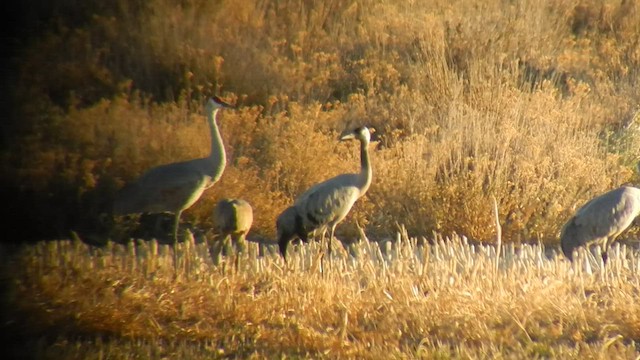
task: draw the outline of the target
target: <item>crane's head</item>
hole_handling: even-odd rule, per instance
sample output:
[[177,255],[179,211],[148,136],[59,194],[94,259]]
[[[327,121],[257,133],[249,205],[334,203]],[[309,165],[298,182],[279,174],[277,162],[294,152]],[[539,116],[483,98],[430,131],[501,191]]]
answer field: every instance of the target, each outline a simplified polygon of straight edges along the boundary
[[234,107],[217,96],[212,96],[209,100],[207,104],[207,108],[210,112],[211,111],[221,108],[232,108]]
[[298,236],[302,241],[307,242],[307,234],[302,223],[302,219],[298,213],[295,206],[290,206],[279,215],[276,221],[276,228],[277,232],[276,236],[281,254],[286,262],[286,250],[289,242]]
[[561,247],[563,253],[569,260],[573,260],[573,253],[575,249],[582,245],[580,239],[580,233],[578,228],[575,223],[575,217],[572,217],[563,227],[561,233],[560,239]]
[[369,143],[371,139],[371,134],[375,132],[375,128],[369,128],[364,126],[351,130],[342,133],[339,139],[341,141],[356,139],[362,141]]

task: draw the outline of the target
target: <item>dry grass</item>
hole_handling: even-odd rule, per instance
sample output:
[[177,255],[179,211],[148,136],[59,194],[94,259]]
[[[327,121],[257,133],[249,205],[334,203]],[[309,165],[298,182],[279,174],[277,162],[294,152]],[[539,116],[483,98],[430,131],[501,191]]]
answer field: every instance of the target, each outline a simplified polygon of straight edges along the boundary
[[275,216],[309,185],[336,174],[357,169],[356,148],[336,144],[335,136],[346,127],[364,124],[376,126],[380,135],[373,152],[374,181],[369,193],[339,230],[350,236],[356,234],[356,220],[375,236],[392,236],[401,221],[412,234],[459,233],[480,241],[492,241],[491,196],[498,200],[505,241],[556,243],[560,226],[575,208],[592,196],[632,180],[640,142],[638,127],[639,12],[634,1],[527,1],[509,4],[496,0],[394,4],[375,0],[322,2],[204,1],[129,3],[95,7],[94,16],[63,26],[79,4],[71,0],[52,6],[60,17],[57,27],[32,43],[23,54],[16,93],[21,122],[12,149],[3,154],[3,171],[19,175],[7,185],[41,194],[37,216],[46,220],[55,209],[66,209],[53,222],[65,237],[69,228],[103,239],[118,238],[108,215],[114,191],[150,166],[200,156],[210,147],[201,107],[208,95],[221,92],[240,106],[238,111],[225,111],[220,120],[230,162],[222,180],[185,214],[185,219],[205,229],[211,226],[211,208],[220,197],[240,197],[249,200],[256,210],[255,236],[273,237]]
[[[590,274],[555,257],[546,258],[537,243],[554,250],[561,226],[577,207],[596,194],[638,179],[634,169],[640,155],[640,13],[637,1],[601,0],[357,1],[167,0],[109,2],[65,0],[46,5],[49,12],[32,14],[38,32],[16,53],[16,82],[10,98],[15,104],[0,163],[3,188],[13,213],[47,235],[65,239],[73,229],[85,240],[110,244],[100,248],[62,241],[26,247],[11,265],[12,301],[42,357],[114,358],[145,357],[338,357],[378,358],[382,356],[440,358],[631,357],[639,340],[637,249],[620,255],[605,275],[595,263]],[[376,127],[378,136],[371,146],[375,180],[336,233],[344,240],[359,238],[358,223],[373,240],[401,237],[386,253],[366,240],[356,246],[357,261],[339,254],[331,272],[319,273],[316,243],[292,256],[293,268],[286,270],[278,256],[249,257],[237,275],[211,264],[202,245],[185,242],[179,279],[174,282],[166,247],[144,242],[128,248],[113,244],[135,236],[130,222],[110,217],[113,192],[151,166],[203,156],[210,147],[202,104],[211,94],[221,94],[239,107],[221,112],[219,121],[229,161],[221,180],[182,216],[200,238],[210,239],[213,205],[222,197],[246,198],[254,208],[254,225],[249,237],[273,239],[275,216],[311,184],[359,167],[357,145],[335,141],[344,128],[365,124]],[[458,236],[421,249],[409,237],[458,233],[485,245],[495,240],[494,196],[506,251],[496,265],[492,248],[466,245]]]
[[640,265],[637,250],[617,245],[605,271],[587,252],[573,264],[541,246],[504,247],[498,259],[494,247],[469,244],[465,238],[433,238],[433,244],[418,245],[418,240],[404,235],[378,244],[365,239],[331,258],[331,268],[321,270],[318,243],[294,249],[288,267],[270,246],[265,246],[265,256],[259,257],[256,243],[242,259],[237,273],[225,262],[216,267],[211,263],[206,245],[189,241],[179,246],[178,276],[175,281],[170,248],[152,241],[92,248],[79,241],[42,242],[21,252],[8,266],[11,291],[10,303],[17,333],[39,334],[42,338],[36,342],[40,357],[91,358],[181,357],[200,358],[222,357],[243,358],[301,357],[335,358],[635,358],[640,337],[639,301]]

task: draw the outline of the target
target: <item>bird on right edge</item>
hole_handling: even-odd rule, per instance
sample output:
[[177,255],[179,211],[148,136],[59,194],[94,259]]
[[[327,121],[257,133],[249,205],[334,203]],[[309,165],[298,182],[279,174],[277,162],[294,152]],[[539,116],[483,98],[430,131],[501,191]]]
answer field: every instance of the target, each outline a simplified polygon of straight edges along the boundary
[[358,199],[365,195],[372,182],[372,167],[370,162],[368,146],[371,140],[371,134],[376,130],[365,127],[360,127],[344,133],[340,136],[339,141],[354,140],[360,140],[361,167],[359,173],[342,174],[315,185],[299,196],[293,205],[283,211],[278,217],[276,223],[278,244],[280,252],[285,260],[288,243],[297,236],[306,243],[309,232],[316,230],[330,230],[330,236],[328,242],[328,255],[331,256],[331,245],[337,225],[342,222]]
[[580,246],[587,246],[599,243],[602,247],[602,258],[605,265],[608,258],[607,251],[616,238],[631,225],[633,221],[640,213],[640,189],[629,186],[623,186],[594,198],[582,206],[570,220],[564,225],[561,235],[561,247],[564,254],[569,260],[573,260],[573,251]]

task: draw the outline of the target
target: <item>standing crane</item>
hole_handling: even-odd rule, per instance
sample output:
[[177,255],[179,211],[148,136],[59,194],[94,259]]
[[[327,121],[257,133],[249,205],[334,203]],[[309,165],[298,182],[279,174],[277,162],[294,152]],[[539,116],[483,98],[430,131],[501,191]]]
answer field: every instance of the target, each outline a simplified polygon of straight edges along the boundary
[[[242,199],[223,199],[217,203],[213,213],[214,223],[222,238],[218,242],[221,249],[227,243],[227,239],[230,239],[235,249],[235,260],[234,262],[236,270],[238,268],[239,254],[245,250],[246,246],[246,236],[252,226],[253,218],[253,211],[251,205],[246,201]],[[214,251],[213,255],[217,257],[218,251]]]
[[603,250],[602,255],[603,263],[607,262],[608,257],[607,253],[608,249],[618,236],[631,225],[633,221],[640,213],[640,189],[629,186],[623,186],[596,197],[583,205],[569,221],[564,225],[561,235],[561,247],[564,255],[572,261],[574,249],[592,244],[601,244]]
[[309,232],[322,229],[323,235],[327,228],[331,231],[328,243],[328,255],[331,255],[331,245],[336,227],[345,218],[356,201],[366,193],[372,181],[372,168],[370,163],[368,146],[370,142],[371,134],[375,130],[365,127],[360,127],[342,134],[340,141],[356,139],[360,141],[361,168],[358,174],[342,174],[313,186],[298,197],[293,206],[286,209],[279,215],[276,221],[277,235],[280,253],[286,261],[286,251],[288,243],[296,236],[306,243]]
[[192,206],[201,196],[205,190],[209,188],[219,180],[226,166],[226,156],[221,136],[216,120],[218,111],[222,108],[232,108],[229,104],[214,96],[207,103],[205,108],[211,135],[211,150],[208,157],[162,165],[149,169],[136,180],[128,184],[117,193],[114,205],[114,215],[121,215],[140,213],[158,213],[169,212],[174,214],[173,231],[174,246],[177,242],[179,223],[182,212]]

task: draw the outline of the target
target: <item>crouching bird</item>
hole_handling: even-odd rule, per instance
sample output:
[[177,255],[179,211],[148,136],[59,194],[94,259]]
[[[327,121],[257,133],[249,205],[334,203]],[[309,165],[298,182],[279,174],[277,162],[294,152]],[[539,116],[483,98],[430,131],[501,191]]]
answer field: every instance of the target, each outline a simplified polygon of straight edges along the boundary
[[[223,199],[217,203],[213,213],[214,222],[217,230],[222,237],[217,241],[221,249],[226,243],[229,238],[235,250],[234,259],[234,264],[237,271],[239,258],[240,253],[244,252],[246,248],[246,236],[251,228],[253,220],[253,210],[251,206],[246,200],[240,199]],[[213,254],[217,257],[217,250]]]
[[594,244],[600,244],[603,250],[602,255],[603,263],[606,263],[608,258],[607,251],[616,238],[631,225],[633,221],[640,213],[640,189],[629,186],[622,186],[594,198],[582,206],[568,221],[563,227],[560,240],[563,253],[568,259],[572,260],[574,250],[581,246],[588,246]]

